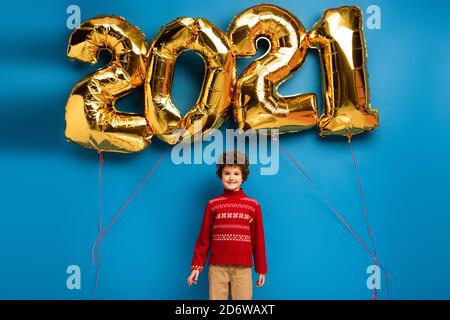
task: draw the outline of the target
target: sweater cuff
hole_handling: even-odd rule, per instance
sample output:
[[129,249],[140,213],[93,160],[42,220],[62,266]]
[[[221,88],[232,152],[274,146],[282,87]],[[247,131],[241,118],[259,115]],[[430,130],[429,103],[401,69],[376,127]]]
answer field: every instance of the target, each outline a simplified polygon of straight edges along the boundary
[[203,266],[196,265],[192,265],[191,268],[191,270],[199,270],[201,272],[203,270]]
[[267,269],[261,269],[263,270],[259,269],[256,269],[255,267],[255,272],[258,274],[263,274],[263,275],[267,274]]

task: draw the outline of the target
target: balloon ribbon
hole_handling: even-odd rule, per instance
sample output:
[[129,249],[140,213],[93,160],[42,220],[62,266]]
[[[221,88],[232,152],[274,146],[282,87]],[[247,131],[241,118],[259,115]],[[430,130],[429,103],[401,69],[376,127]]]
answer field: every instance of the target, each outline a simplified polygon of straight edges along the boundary
[[[281,142],[273,136],[273,140],[276,141],[287,156],[301,172],[308,182],[314,189],[317,192],[321,199],[326,205],[338,218],[343,224],[346,228],[374,260],[376,265],[379,265],[384,272],[385,273],[386,283],[389,298],[390,300],[390,291],[388,283],[388,273],[384,266],[380,264],[376,254],[375,248],[373,253],[369,248],[353,229],[349,224],[334,206],[330,202],[324,195],[305,171],[291,155],[281,143]],[[374,292],[372,296],[374,300],[377,298],[376,288],[374,288]],[[373,241],[373,234],[369,224],[369,232]],[[358,178],[359,183],[361,195],[362,193],[362,186],[360,183],[359,175]],[[366,216],[368,221],[367,209],[365,209]],[[355,162],[355,169],[356,167],[356,160],[357,159],[353,158]]]
[[[99,233],[92,247],[91,254],[92,260],[92,264],[96,266],[96,277],[94,290],[93,295],[93,299],[95,299],[98,286],[100,261],[100,247],[102,239],[115,223],[119,217],[129,205],[133,199],[142,188],[158,166],[172,146],[169,146],[160,157],[156,163],[147,174],[122,207],[119,211],[114,217],[111,223],[102,232],[102,180],[103,156],[101,151],[99,154],[99,178],[100,210],[99,229]],[[97,244],[97,262],[96,264],[94,256],[96,244]]]

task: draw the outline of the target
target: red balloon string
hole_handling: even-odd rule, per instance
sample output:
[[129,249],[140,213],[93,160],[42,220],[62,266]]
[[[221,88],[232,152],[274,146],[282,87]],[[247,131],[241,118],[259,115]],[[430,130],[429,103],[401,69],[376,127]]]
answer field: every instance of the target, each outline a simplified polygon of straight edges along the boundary
[[[103,155],[101,150],[99,153],[99,219],[98,234],[100,235],[102,231],[102,216],[103,208],[102,210],[103,202],[102,204],[103,199],[102,190],[103,189],[102,184],[103,159]],[[93,299],[95,299],[98,285],[99,277],[100,259],[101,255],[100,254],[100,249],[101,243],[99,240],[97,248],[97,259],[96,272],[95,285],[93,295]],[[94,251],[93,249],[92,251],[92,261],[93,265],[95,265],[94,258]],[[94,250],[95,245],[95,243],[93,247]]]
[[[378,263],[378,260],[373,232],[372,228],[369,222],[369,216],[366,204],[362,185],[360,176],[357,167],[357,163],[355,154],[352,145],[350,138],[348,141],[349,148],[351,152],[353,163],[354,168],[357,179],[358,186],[363,207],[363,211],[365,216],[368,233],[371,240],[372,244],[373,251],[375,256],[374,263],[375,267]],[[388,281],[388,274],[386,270],[384,270],[385,274],[387,292],[390,299],[390,289]],[[375,286],[374,291],[372,298],[375,300],[377,297],[377,290]]]
[[369,254],[372,258],[376,258],[368,247],[364,242],[350,226],[336,208],[335,209],[328,200],[316,186],[306,173],[302,168],[281,144],[282,143],[278,142],[280,146],[286,154],[288,157],[303,174],[308,181],[314,188],[318,193],[320,196],[322,200],[327,206],[341,221],[344,225],[352,234],[363,247]]
[[[172,146],[169,146],[160,157],[156,163],[147,174],[122,207],[119,211],[114,217],[111,223],[102,232],[102,214],[100,214],[100,223],[99,234],[94,243],[91,252],[92,259],[92,263],[95,264],[94,259],[94,251],[97,243],[97,261],[96,268],[97,266],[96,275],[96,279],[93,297],[95,299],[96,292],[98,285],[99,272],[100,260],[100,245],[102,240],[105,235],[111,228],[119,217],[129,205],[133,199],[142,188],[145,184],[154,171],[159,165],[165,156]],[[100,152],[100,162],[99,173],[100,185],[100,198],[102,198],[102,174],[103,158]],[[102,207],[102,199],[100,202],[100,207]]]
[[[339,212],[328,200],[307,174],[305,171],[298,163],[290,154],[277,138],[272,139],[276,141],[287,156],[301,172],[306,179],[319,195],[321,199],[332,212],[336,215],[346,228],[354,237],[360,244],[370,256],[374,261],[378,262],[379,267],[385,271],[386,280],[388,279],[388,275],[385,269],[379,262],[376,256],[369,248],[348,223]],[[389,298],[390,300],[390,293],[388,289]],[[376,294],[372,297],[376,299]]]

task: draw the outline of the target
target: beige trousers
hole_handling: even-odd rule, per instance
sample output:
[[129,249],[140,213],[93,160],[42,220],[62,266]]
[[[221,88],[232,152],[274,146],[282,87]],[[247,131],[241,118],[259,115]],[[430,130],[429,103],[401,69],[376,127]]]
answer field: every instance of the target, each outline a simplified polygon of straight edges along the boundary
[[252,300],[252,268],[238,265],[214,265],[210,264],[208,273],[209,289],[209,300],[228,300],[230,291],[231,289],[232,300]]

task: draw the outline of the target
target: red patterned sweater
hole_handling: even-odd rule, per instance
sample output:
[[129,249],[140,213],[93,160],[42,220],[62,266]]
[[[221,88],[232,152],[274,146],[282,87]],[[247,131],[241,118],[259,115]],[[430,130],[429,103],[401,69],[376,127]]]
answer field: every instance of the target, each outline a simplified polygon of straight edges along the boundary
[[257,201],[245,195],[242,188],[236,191],[232,191],[225,189],[221,196],[211,199],[207,204],[205,210],[201,228],[195,247],[192,262],[192,269],[202,270],[206,260],[209,249],[210,253],[209,264],[234,264],[246,266],[252,266],[252,253],[254,258],[255,271],[260,274],[266,274],[267,270],[263,224],[262,218],[261,209]]

